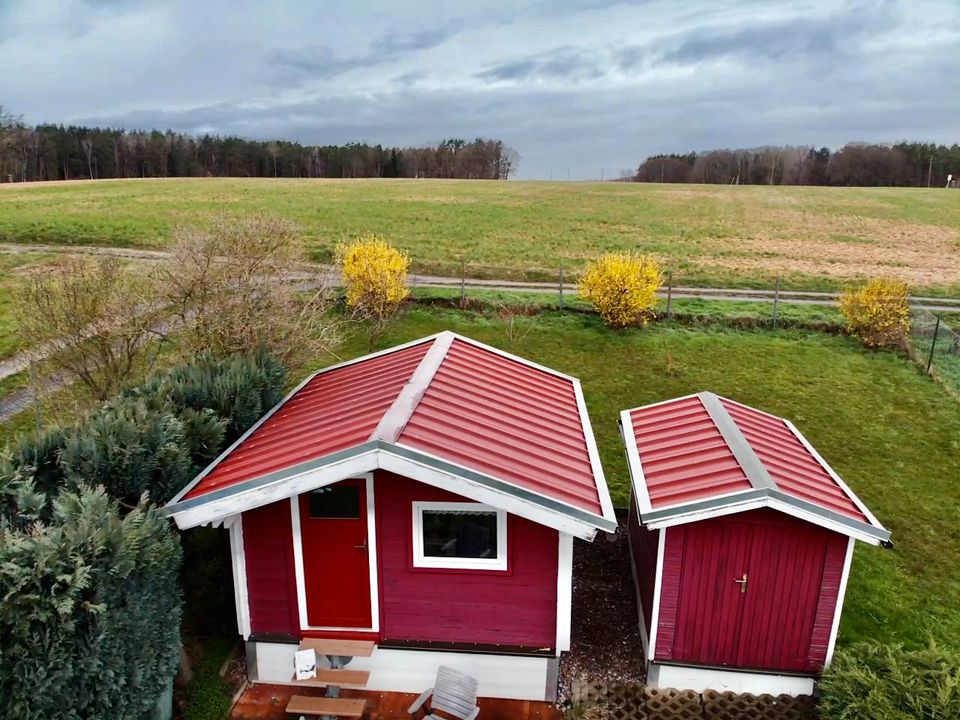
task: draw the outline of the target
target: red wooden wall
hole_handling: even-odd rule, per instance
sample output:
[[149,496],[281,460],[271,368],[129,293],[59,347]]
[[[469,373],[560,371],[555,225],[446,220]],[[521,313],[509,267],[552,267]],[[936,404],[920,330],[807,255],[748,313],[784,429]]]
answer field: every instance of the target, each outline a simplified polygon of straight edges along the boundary
[[652,611],[655,587],[659,534],[660,531],[652,531],[640,525],[635,502],[632,498],[628,520],[628,535],[631,545],[631,551],[638,587],[640,604],[644,622],[645,631],[649,637],[651,631]]
[[242,513],[242,526],[252,635],[264,639],[280,636],[300,637],[298,604],[294,566],[290,501],[286,499]]
[[[800,672],[818,672],[824,665],[848,540],[844,536],[771,510],[764,509],[668,528],[666,536],[658,634],[655,659],[696,664]],[[748,572],[748,589],[744,595],[733,580]]]
[[558,531],[514,516],[508,516],[508,568],[507,572],[425,569],[412,567],[412,502],[417,501],[462,501],[466,499],[394,474],[377,472],[375,479],[381,606],[381,639],[385,641],[496,644],[534,649],[554,648],[556,639],[556,617],[558,557]]

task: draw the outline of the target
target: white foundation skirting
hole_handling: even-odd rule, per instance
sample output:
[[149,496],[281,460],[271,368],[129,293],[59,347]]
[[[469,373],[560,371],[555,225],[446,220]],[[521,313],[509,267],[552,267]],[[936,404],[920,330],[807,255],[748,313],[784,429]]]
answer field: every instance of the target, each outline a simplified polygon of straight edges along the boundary
[[[365,689],[374,691],[419,693],[433,686],[438,667],[443,664],[478,678],[480,697],[502,698],[522,700],[552,700],[556,690],[555,658],[398,649],[388,649],[377,647],[369,658],[354,658],[347,667],[351,669],[371,671],[370,679]],[[248,672],[252,682],[296,685],[293,681],[295,644],[251,642],[247,644]]]
[[738,693],[765,694],[777,695],[784,694],[795,696],[813,694],[814,678],[789,675],[782,675],[733,670],[724,670],[708,668],[650,663],[648,670],[648,685],[652,687],[684,689],[702,692],[708,689]]

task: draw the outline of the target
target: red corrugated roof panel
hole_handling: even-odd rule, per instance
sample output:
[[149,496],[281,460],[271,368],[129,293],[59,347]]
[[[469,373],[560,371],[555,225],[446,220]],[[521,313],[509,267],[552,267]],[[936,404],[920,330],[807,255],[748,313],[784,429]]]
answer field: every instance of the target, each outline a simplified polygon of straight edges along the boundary
[[769,473],[779,489],[795,497],[861,521],[868,522],[866,515],[790,428],[783,419],[721,397],[721,402]]
[[427,352],[431,342],[425,342],[317,374],[287,400],[264,422],[182,498],[189,499],[302,463],[365,442]]
[[693,396],[630,411],[633,431],[642,462],[642,470],[651,506],[658,508],[748,489],[752,486],[699,398]]
[[375,440],[435,458],[545,498],[613,522],[613,513],[577,380],[448,332],[315,374],[209,469],[177,502],[189,500],[250,481]]
[[573,383],[567,379],[477,345],[457,339],[453,343],[425,393],[398,438],[398,443],[436,455],[468,468],[507,480],[516,485],[598,514],[603,514]]
[[700,503],[694,507],[717,508],[753,499],[773,498],[793,503],[801,510],[816,506],[819,512],[842,517],[841,523],[855,521],[853,527],[872,526],[871,536],[882,540],[889,536],[796,429],[786,420],[710,393],[700,393],[626,411],[622,415],[629,460],[641,509],[653,517],[673,516],[687,511],[682,506],[687,503]]

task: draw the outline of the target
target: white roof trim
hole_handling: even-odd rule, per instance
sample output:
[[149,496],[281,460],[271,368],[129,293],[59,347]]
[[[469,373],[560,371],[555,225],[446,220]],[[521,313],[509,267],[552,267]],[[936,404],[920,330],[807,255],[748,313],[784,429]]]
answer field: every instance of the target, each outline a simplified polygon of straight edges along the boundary
[[626,453],[628,470],[637,504],[638,513],[643,514],[653,510],[639,454],[630,410],[623,410],[620,415],[620,429]]
[[576,377],[561,372],[492,346],[468,337],[451,332],[455,339],[482,349],[523,365],[533,368],[553,376],[570,381],[578,381]]
[[600,460],[599,453],[588,412],[580,380],[574,379],[572,380],[581,422],[582,430],[586,444],[603,517],[616,522],[615,512]]
[[395,442],[414,413],[419,403],[447,355],[455,336],[452,332],[442,332],[437,336],[417,367],[381,419],[369,438],[371,440],[383,440],[389,442]]

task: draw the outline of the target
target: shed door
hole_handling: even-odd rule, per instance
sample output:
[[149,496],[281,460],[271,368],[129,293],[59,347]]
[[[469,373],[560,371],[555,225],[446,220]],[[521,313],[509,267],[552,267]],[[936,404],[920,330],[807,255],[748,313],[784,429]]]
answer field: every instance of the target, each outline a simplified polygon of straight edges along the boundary
[[368,537],[366,483],[364,479],[349,479],[299,495],[300,527],[303,555],[303,569],[308,625],[312,627],[371,629],[370,543],[374,540]]
[[743,596],[743,619],[737,663],[741,667],[768,668],[789,671],[805,671],[808,665],[809,646],[815,620],[821,580],[829,535],[814,527],[757,524],[754,529],[751,557],[747,568],[749,575],[747,591]]
[[723,519],[692,524],[685,528],[684,548],[673,660],[707,665],[807,672],[810,641],[815,620],[824,562],[831,534],[811,526],[737,521]]
[[685,534],[680,592],[673,658],[679,660],[719,666],[736,665],[743,613],[744,599],[734,578],[740,578],[745,571],[749,561],[753,539],[753,526],[748,524],[720,522],[693,523],[685,529]]

